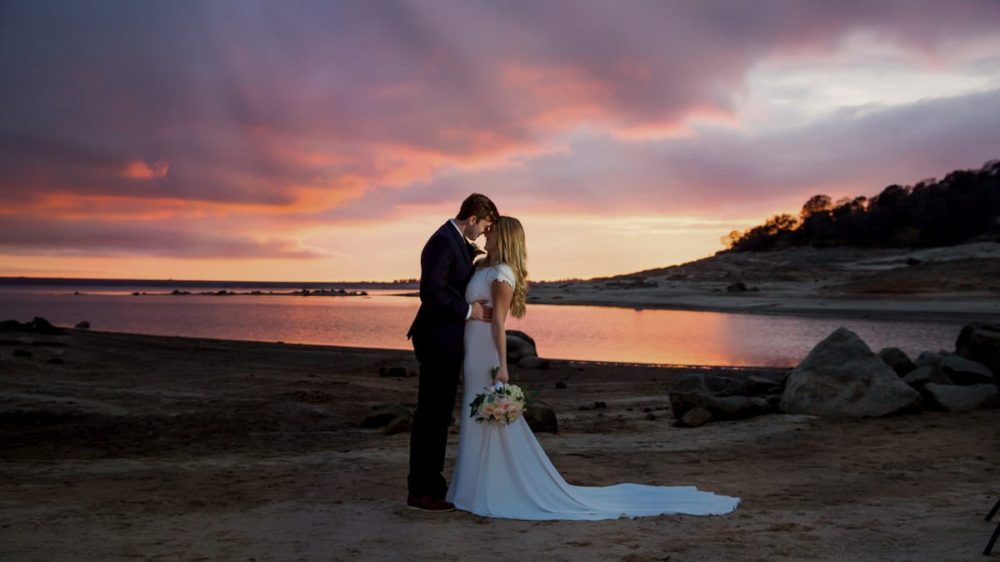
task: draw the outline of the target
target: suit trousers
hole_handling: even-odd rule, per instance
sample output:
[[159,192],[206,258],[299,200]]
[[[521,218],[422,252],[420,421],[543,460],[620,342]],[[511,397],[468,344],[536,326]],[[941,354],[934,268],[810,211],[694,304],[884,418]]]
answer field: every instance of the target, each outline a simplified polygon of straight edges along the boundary
[[409,493],[413,495],[428,495],[444,499],[447,491],[447,483],[443,475],[444,461],[449,427],[451,423],[463,359],[460,353],[441,356],[425,353],[417,355],[420,366],[418,385],[418,406],[414,415],[410,443],[410,465],[408,479]]

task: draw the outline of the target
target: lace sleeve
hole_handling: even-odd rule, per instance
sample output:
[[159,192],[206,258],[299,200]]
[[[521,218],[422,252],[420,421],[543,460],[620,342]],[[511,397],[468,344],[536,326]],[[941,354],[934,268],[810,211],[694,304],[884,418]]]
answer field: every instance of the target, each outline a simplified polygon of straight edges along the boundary
[[512,287],[516,287],[516,278],[513,270],[509,265],[501,263],[495,266],[495,276],[493,280],[495,282],[497,281],[506,283]]

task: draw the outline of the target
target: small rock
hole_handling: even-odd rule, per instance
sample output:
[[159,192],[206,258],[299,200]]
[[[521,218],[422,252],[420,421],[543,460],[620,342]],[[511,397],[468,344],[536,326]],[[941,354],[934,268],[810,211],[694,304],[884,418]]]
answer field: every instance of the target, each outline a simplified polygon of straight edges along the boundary
[[959,355],[982,364],[989,368],[996,377],[1000,377],[1000,323],[992,325],[977,323],[965,326],[961,331],[955,345],[956,351]]
[[957,384],[962,385],[990,384],[994,382],[994,378],[992,373],[985,365],[965,358],[958,355],[949,355],[944,357],[940,364],[940,370]]
[[773,375],[751,374],[746,377],[747,395],[751,396],[768,395],[776,393],[781,393],[784,389],[784,382],[787,377],[787,371],[777,376]]
[[741,293],[749,291],[747,287],[744,282],[737,282],[732,284],[731,284],[726,287],[726,291],[729,293]]
[[553,409],[543,402],[536,400],[528,403],[523,415],[525,420],[534,433],[546,432],[551,433],[558,433],[558,422],[557,417]]
[[902,350],[890,346],[879,351],[878,356],[890,366],[898,375],[902,377],[917,367],[914,363]]
[[646,420],[653,421],[654,421],[657,419],[656,415],[652,413],[648,413],[646,416]]
[[917,367],[926,366],[933,366],[935,367],[939,365],[943,358],[943,354],[939,352],[935,352],[925,351],[920,354],[914,362]]
[[913,370],[903,377],[903,381],[915,388],[919,389],[928,383],[932,383],[950,385],[955,383],[946,375],[941,372],[937,367],[930,365],[924,365]]
[[565,389],[567,388],[567,384],[565,382],[561,381],[557,381],[555,384],[555,388],[558,389]]
[[711,421],[712,415],[710,411],[704,408],[694,408],[685,413],[674,425],[678,427],[699,427]]
[[18,357],[30,358],[32,357],[32,353],[30,351],[22,349],[17,349],[13,351],[13,356]]
[[595,410],[607,409],[607,405],[606,402],[602,401],[595,401],[593,406]]
[[932,404],[950,412],[961,412],[1000,406],[1000,392],[994,384],[969,385],[965,386],[955,385],[942,385],[930,383],[925,385],[924,389],[929,397]]
[[59,365],[65,364],[65,362],[62,358],[56,357],[51,357],[47,362],[48,364],[52,364]]
[[379,376],[389,378],[402,378],[408,375],[407,369],[403,367],[379,367]]

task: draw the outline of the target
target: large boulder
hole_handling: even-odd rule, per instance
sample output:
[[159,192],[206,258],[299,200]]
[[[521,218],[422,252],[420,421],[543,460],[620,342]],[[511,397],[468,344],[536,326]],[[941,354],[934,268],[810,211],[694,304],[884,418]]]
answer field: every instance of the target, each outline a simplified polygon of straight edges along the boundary
[[916,366],[912,360],[902,350],[892,347],[881,349],[878,356],[886,363],[901,377],[914,370]]
[[781,410],[787,413],[851,417],[876,417],[916,408],[921,402],[921,394],[907,384],[852,331],[841,327],[817,345],[800,365],[790,372],[780,404]]
[[521,359],[529,357],[538,357],[535,341],[525,333],[517,330],[506,330],[506,341],[508,364],[518,364]]
[[986,366],[996,377],[1000,378],[1000,324],[985,324],[977,323],[965,326],[961,331],[956,342],[956,353],[966,358],[980,363]]
[[968,385],[989,384],[994,383],[994,377],[992,372],[983,364],[965,358],[959,355],[949,355],[944,357],[939,365],[939,370],[957,385]]
[[924,386],[924,390],[928,397],[928,401],[931,405],[950,412],[963,412],[982,408],[997,407],[1000,403],[1000,392],[994,384],[982,384],[965,386],[953,385],[944,385],[929,383]]

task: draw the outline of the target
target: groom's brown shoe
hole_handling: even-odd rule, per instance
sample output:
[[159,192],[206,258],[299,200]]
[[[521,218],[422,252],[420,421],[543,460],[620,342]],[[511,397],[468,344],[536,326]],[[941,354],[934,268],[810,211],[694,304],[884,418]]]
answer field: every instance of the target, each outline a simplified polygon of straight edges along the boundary
[[451,503],[444,500],[427,495],[418,496],[408,495],[407,502],[407,507],[411,509],[432,512],[449,512],[455,510],[455,506]]

